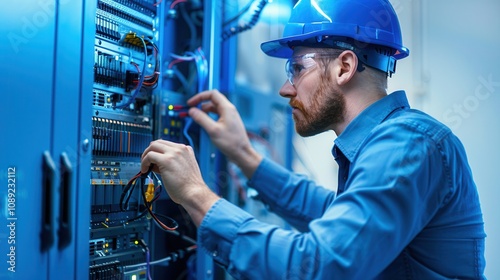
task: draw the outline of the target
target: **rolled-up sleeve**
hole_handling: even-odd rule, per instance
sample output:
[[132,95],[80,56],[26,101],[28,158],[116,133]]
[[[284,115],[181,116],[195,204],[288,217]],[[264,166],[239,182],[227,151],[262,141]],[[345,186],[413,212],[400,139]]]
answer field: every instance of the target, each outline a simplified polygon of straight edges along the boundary
[[258,191],[260,200],[269,206],[270,210],[284,219],[291,225],[300,231],[307,231],[309,222],[322,216],[335,197],[335,193],[332,191],[317,185],[305,176],[291,172],[278,164],[268,159],[264,159],[261,163],[248,184],[248,185]]

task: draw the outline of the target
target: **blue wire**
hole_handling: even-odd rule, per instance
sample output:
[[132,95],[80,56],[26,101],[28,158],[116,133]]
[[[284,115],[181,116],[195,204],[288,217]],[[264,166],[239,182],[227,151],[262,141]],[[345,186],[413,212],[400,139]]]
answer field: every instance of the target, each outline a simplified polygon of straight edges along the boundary
[[188,142],[191,147],[194,147],[194,144],[192,139],[188,132],[190,126],[192,125],[193,121],[191,117],[188,117],[185,124],[183,131],[183,133]]
[[[191,52],[187,52],[188,55],[193,56],[195,60],[198,77],[198,85],[197,89],[199,93],[204,89],[207,76],[208,76],[207,71],[207,63],[203,52],[201,48],[196,49],[197,54]],[[195,147],[192,139],[188,132],[189,129],[193,122],[192,118],[188,117],[184,126],[183,133],[188,142],[191,147]],[[201,105],[198,105],[199,109]]]
[[149,280],[153,279],[151,278],[150,269],[150,252],[148,248],[146,248],[146,253],[147,273],[148,280]]

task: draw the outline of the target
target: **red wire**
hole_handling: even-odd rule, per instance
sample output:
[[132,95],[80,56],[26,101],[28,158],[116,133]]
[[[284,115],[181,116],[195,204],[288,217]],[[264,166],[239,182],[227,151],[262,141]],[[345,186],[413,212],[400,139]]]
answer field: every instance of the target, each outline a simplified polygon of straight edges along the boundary
[[153,4],[153,6],[157,6],[164,0],[162,0],[158,1],[158,2]]
[[140,71],[139,66],[137,63],[133,62],[130,63],[133,65],[134,65],[140,75]]
[[174,9],[174,7],[178,4],[182,2],[187,2],[187,0],[176,0],[172,2],[170,8],[170,9]]
[[186,61],[181,59],[180,59],[176,59],[172,61],[171,61],[169,65],[168,66],[168,67],[170,70],[173,66],[174,65],[181,62]]

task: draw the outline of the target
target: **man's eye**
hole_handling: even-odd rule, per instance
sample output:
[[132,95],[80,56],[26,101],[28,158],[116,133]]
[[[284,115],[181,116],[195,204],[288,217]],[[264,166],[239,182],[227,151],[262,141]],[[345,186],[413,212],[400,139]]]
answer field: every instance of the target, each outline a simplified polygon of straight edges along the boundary
[[297,64],[294,64],[292,65],[293,73],[296,75],[300,73],[300,70],[301,72],[304,68],[304,66],[300,64],[295,63]]

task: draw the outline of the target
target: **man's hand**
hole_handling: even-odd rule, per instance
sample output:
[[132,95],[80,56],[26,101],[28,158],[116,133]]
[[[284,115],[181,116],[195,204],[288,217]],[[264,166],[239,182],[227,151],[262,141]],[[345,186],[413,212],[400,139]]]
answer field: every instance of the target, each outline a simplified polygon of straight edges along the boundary
[[[199,93],[187,101],[188,105],[193,107],[189,110],[189,114],[195,122],[205,129],[216,147],[231,161],[238,165],[246,176],[250,178],[262,160],[262,156],[257,153],[253,148],[247,135],[245,128],[238,112],[235,107],[226,97],[216,90],[211,90]],[[215,113],[220,117],[215,122],[211,117],[206,114],[209,112]],[[201,103],[201,110],[196,107],[194,107]]]
[[196,225],[199,225],[206,213],[219,197],[209,189],[203,180],[192,147],[176,143],[163,140],[158,140],[151,143],[149,147],[143,152],[141,163],[141,172],[146,173],[153,163],[153,172],[160,173],[165,188],[171,199],[175,202],[182,205],[190,215]]

